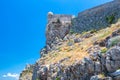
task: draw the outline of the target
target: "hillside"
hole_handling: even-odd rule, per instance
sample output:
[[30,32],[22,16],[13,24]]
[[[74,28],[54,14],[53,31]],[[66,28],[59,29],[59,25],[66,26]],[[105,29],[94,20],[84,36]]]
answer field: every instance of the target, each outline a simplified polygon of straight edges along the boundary
[[21,73],[19,80],[120,80],[120,28],[120,2],[119,0],[115,0],[115,1],[110,2],[96,7],[85,11],[78,14],[78,16],[76,17],[72,15],[64,15],[54,14],[51,12],[48,13],[48,21],[46,29],[46,46],[41,50],[40,55],[41,53],[41,57],[39,60],[38,59],[34,65],[28,65],[25,70]]

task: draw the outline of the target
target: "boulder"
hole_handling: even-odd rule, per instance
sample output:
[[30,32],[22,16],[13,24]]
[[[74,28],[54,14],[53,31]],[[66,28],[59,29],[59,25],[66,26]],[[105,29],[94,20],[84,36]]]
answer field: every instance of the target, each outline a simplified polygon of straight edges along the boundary
[[93,76],[89,79],[92,80],[99,80],[98,76],[96,75],[94,76]]
[[114,47],[112,48],[106,52],[106,67],[108,72],[113,72],[117,70],[120,66],[120,47]]
[[120,70],[116,70],[115,72],[111,73],[108,74],[112,77],[113,77],[114,80],[120,80]]

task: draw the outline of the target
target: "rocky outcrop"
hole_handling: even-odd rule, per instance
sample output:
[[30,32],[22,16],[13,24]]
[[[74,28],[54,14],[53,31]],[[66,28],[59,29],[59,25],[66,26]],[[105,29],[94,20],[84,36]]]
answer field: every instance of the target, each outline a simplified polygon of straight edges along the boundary
[[[120,23],[115,25],[119,27],[115,29],[117,31],[109,31],[110,34],[106,34],[105,30],[105,34],[100,36],[100,41],[96,39],[98,38],[99,40],[98,34],[96,38],[95,33],[97,33],[97,29],[105,28],[106,27],[112,23],[116,22],[117,20],[120,16],[120,0],[116,0],[109,3],[91,9],[81,13],[79,13],[78,17],[75,18],[71,15],[55,15],[51,12],[48,13],[48,21],[46,31],[46,46],[41,50],[40,55],[41,53],[41,58],[33,65],[28,65],[24,71],[22,72],[19,80],[68,80],[120,80],[120,70],[119,72],[120,64],[120,39],[119,41],[120,35]],[[85,51],[90,55],[79,60],[75,59],[74,63],[70,65],[66,66],[66,65],[62,63],[68,60],[73,56],[68,56],[57,61],[53,63],[46,63],[45,61],[46,59],[50,60],[49,57],[45,57],[48,55],[51,57],[51,56],[52,55],[47,53],[51,52],[55,55],[52,57],[53,61],[56,54],[57,56],[57,52],[60,52],[59,46],[64,45],[66,42],[67,47],[70,47],[70,49],[66,51],[68,52],[77,45],[81,45],[80,46],[76,48],[80,48],[79,52],[80,53],[82,53],[80,51]],[[90,39],[87,43],[82,44],[83,40],[87,41],[87,40],[92,37],[94,38]],[[78,34],[82,32],[89,30],[89,32],[83,33],[79,35]],[[83,50],[83,46],[85,47],[90,46]],[[102,40],[101,37],[105,37]],[[91,47],[90,42],[90,40],[92,45]],[[102,49],[104,50],[102,52],[101,48]],[[87,45],[85,46],[83,45],[85,44]],[[81,58],[81,54],[79,54]],[[66,48],[62,49],[65,50],[65,49]],[[96,30],[91,30],[94,29]]]
[[49,47],[50,48],[54,47],[52,45],[52,44],[56,44],[60,41],[56,41],[62,39],[69,33],[71,24],[71,20],[70,22],[66,22],[62,23],[59,18],[47,24],[46,35],[46,40],[47,38],[46,43]]
[[28,64],[28,66],[27,64],[25,68],[22,72],[21,74],[20,72],[20,75],[19,80],[32,80],[33,73],[33,69],[34,65],[32,65]]
[[[70,58],[66,58],[62,60],[57,63],[52,64],[48,65],[44,65],[44,62],[41,60],[38,61],[35,65],[34,69],[33,80],[36,80],[37,78],[41,80],[57,80],[55,79],[62,80],[118,80],[120,79],[119,70],[118,70],[120,67],[120,47],[119,43],[120,41],[116,43],[118,44],[113,46],[115,47],[108,48],[107,52],[106,53],[102,53],[100,48],[99,45],[94,45],[94,47],[88,49],[88,51],[90,55],[91,56],[87,57],[80,61],[79,60],[77,61],[73,64],[67,67],[64,65],[62,63],[63,60],[67,60]],[[114,31],[108,39],[107,37],[105,43],[106,43],[110,42],[108,41],[115,37],[119,36],[118,31],[119,33],[119,29],[115,31]],[[100,75],[105,75],[101,77],[100,76]],[[75,40],[76,42],[76,37]],[[114,37],[113,35],[114,33]],[[92,52],[91,50],[92,48]]]
[[63,15],[53,14],[52,12],[48,12],[48,21],[46,29],[46,44],[45,48],[41,50],[41,55],[42,57],[45,53],[46,55],[48,51],[54,50],[59,43],[62,44],[60,42],[62,41],[65,36],[69,33],[71,25],[71,20],[75,17],[72,15]]
[[[93,58],[89,57],[91,58],[85,58],[81,61],[77,61],[72,65],[65,68],[65,66],[60,63],[52,64],[45,66],[47,65],[37,65],[41,63],[38,62],[36,65],[35,70],[37,66],[37,68],[36,72],[37,71],[36,75],[33,74],[33,78],[34,77],[35,75],[36,77],[35,79],[32,80],[36,80],[37,77],[38,78],[41,80],[54,80],[58,79],[59,80],[119,80],[120,75],[118,71],[116,72],[120,67],[120,47],[118,46],[116,46],[110,49],[104,54],[100,53],[101,52],[94,53],[92,53],[97,55],[91,57],[95,57]],[[108,77],[103,77],[99,79],[99,76],[98,78],[95,76],[93,75],[100,75],[98,74],[103,74]]]

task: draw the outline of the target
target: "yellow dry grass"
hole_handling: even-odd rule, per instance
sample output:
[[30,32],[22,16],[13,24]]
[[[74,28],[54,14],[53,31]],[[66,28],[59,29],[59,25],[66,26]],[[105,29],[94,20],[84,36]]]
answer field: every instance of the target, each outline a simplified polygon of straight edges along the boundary
[[[84,57],[88,57],[89,55],[86,50],[91,47],[92,47],[94,42],[96,41],[100,41],[105,39],[107,37],[111,35],[113,31],[118,30],[116,29],[120,28],[120,24],[119,22],[115,24],[110,25],[112,26],[110,27],[106,27],[108,28],[102,29],[100,30],[95,33],[94,34],[92,37],[88,38],[84,38],[82,42],[78,43],[74,43],[74,45],[72,46],[67,46],[67,43],[70,41],[64,42],[64,44],[60,46],[59,47],[59,51],[53,51],[49,52],[49,53],[45,58],[44,56],[45,64],[47,64],[56,63],[63,59],[68,57],[70,59],[66,61],[63,61],[64,66],[65,65],[69,65],[73,64],[76,60],[80,60],[84,58]],[[75,35],[78,37],[79,37],[82,35],[80,34]]]

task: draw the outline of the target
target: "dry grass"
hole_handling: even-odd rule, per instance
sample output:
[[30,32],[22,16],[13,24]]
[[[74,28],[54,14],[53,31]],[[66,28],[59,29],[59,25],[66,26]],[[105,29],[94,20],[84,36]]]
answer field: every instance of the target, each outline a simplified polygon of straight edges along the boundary
[[103,78],[101,79],[105,78],[105,75],[104,74],[100,74],[99,73],[98,78]]
[[[84,38],[82,42],[78,43],[74,43],[74,45],[70,46],[67,45],[68,41],[67,42],[63,42],[65,43],[59,47],[59,51],[51,51],[45,58],[44,56],[45,64],[47,64],[56,63],[62,59],[67,58],[65,57],[69,57],[69,60],[62,62],[66,65],[70,65],[73,64],[76,60],[80,60],[84,58],[85,57],[89,56],[89,55],[86,50],[90,47],[92,47],[94,42],[96,41],[100,41],[105,39],[107,37],[111,35],[113,31],[118,30],[116,29],[120,28],[120,23],[116,23],[116,24],[111,25],[111,27],[108,27],[104,29],[102,29],[96,32],[92,37],[88,38]],[[79,37],[82,35],[80,34],[75,35],[78,37]]]

